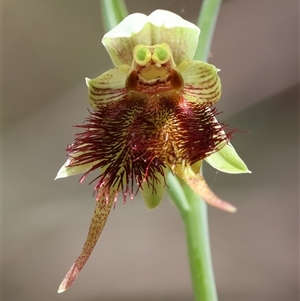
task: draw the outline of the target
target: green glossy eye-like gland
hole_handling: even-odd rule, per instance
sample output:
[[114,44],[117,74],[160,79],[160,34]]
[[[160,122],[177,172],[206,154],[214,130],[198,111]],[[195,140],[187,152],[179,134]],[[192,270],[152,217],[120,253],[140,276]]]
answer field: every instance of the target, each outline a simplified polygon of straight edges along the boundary
[[170,59],[170,49],[168,45],[169,44],[163,43],[161,44],[156,46],[154,50],[154,52],[152,56],[152,60],[156,63],[164,64],[165,63]]
[[151,53],[147,47],[143,45],[139,44],[140,45],[136,45],[134,49],[134,59],[136,63],[142,66],[145,66],[151,59]]

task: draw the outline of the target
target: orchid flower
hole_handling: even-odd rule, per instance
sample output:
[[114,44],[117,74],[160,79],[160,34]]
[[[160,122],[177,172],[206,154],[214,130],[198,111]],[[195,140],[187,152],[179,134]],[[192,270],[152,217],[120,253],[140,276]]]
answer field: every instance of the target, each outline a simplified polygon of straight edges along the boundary
[[76,135],[73,143],[67,146],[68,160],[57,173],[57,179],[83,173],[81,183],[91,171],[98,170],[99,174],[95,180],[96,207],[82,252],[65,277],[58,291],[63,292],[71,285],[87,261],[103,229],[111,208],[116,201],[118,194],[122,194],[124,202],[140,191],[148,208],[155,208],[162,200],[167,184],[166,179],[167,173],[173,173],[183,180],[210,205],[233,213],[236,208],[218,197],[211,190],[199,172],[203,159],[216,169],[231,173],[249,172],[246,166],[229,142],[230,132],[226,133],[224,125],[219,123],[216,118],[217,110],[212,107],[221,97],[221,85],[218,73],[219,69],[212,65],[201,61],[194,61],[193,57],[197,47],[200,31],[197,26],[168,11],[157,10],[148,16],[138,13],[130,15],[103,37],[102,41],[115,67],[94,79],[86,79],[90,104],[93,109],[83,125],[76,125],[83,130]]

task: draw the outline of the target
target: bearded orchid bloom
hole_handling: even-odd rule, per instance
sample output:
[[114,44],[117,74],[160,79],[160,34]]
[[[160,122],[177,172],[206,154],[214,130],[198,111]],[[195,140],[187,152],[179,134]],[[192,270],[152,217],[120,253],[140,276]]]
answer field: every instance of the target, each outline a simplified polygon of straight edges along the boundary
[[229,142],[229,135],[225,133],[224,125],[219,123],[216,118],[216,109],[211,107],[219,100],[221,93],[221,86],[217,68],[205,62],[192,60],[197,46],[200,32],[198,27],[175,14],[164,10],[157,10],[148,16],[138,13],[130,15],[111,31],[104,35],[102,41],[116,67],[93,79],[86,79],[88,89],[89,101],[93,109],[83,125],[75,126],[83,130],[76,135],[73,143],[68,146],[68,160],[58,172],[57,179],[83,173],[80,182],[84,180],[88,173],[94,170],[101,171],[95,180],[96,206],[85,244],[81,253],[65,277],[57,292],[63,292],[71,285],[87,261],[102,231],[112,206],[116,201],[118,194],[122,194],[125,203],[127,197],[132,198],[139,189],[148,208],[155,208],[163,198],[166,186],[166,174],[170,172],[180,177],[199,195],[209,204],[232,213],[236,208],[218,197],[212,192],[200,174],[201,162],[205,160],[214,167],[222,171],[232,173],[249,172],[245,164],[238,156]]

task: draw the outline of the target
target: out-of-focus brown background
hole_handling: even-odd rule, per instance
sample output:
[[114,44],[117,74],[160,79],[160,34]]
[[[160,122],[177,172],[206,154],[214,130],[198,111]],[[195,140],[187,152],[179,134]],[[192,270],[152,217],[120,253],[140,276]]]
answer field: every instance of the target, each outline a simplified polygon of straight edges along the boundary
[[[79,253],[83,244],[94,205],[93,188],[86,183],[80,185],[77,177],[53,181],[57,171],[66,159],[65,146],[72,141],[73,130],[70,125],[81,123],[88,114],[87,91],[83,77],[95,77],[113,66],[101,43],[103,32],[98,0],[67,0],[37,1],[2,0],[2,119],[3,123],[2,192],[2,300],[7,301],[75,301],[109,301],[124,300],[193,301],[186,250],[184,231],[180,216],[167,197],[160,207],[153,211],[147,210],[139,197],[123,206],[120,201],[112,212],[102,236],[90,260],[70,290],[59,296],[56,291],[61,280]],[[208,166],[204,166],[207,180],[215,192],[238,207],[238,212],[233,215],[209,208],[210,231],[215,273],[220,301],[298,301],[298,261],[299,157],[299,2],[292,0],[223,0],[212,47],[210,61],[222,70],[223,96],[217,107],[222,113],[218,119],[250,133],[237,133],[232,142],[253,173],[249,175],[228,175],[217,172]],[[201,1],[152,0],[147,1],[127,0],[129,12],[149,13],[158,8],[170,10],[191,21],[196,22]]]

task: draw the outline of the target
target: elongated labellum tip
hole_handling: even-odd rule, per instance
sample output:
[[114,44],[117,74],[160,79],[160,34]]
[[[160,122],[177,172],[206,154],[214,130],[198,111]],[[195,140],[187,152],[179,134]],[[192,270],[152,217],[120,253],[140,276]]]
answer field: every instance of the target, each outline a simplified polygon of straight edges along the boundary
[[192,170],[190,166],[182,166],[178,168],[176,168],[175,173],[187,183],[194,192],[195,193],[203,198],[206,203],[217,208],[228,212],[233,213],[237,211],[237,208],[232,205],[229,203],[221,199],[216,195],[215,195],[209,187],[204,179],[200,174],[196,173]]
[[237,210],[237,208],[229,203],[225,201],[221,200],[218,201],[220,202],[217,202],[214,206],[220,209],[231,213],[235,213]]
[[70,269],[65,277],[61,283],[57,292],[60,293],[64,292],[65,291],[71,286],[73,282],[77,277],[81,269],[78,265],[79,264],[75,262]]
[[70,287],[77,277],[79,273],[86,263],[92,252],[105,225],[107,219],[112,205],[114,202],[116,196],[116,192],[111,192],[110,197],[109,195],[107,201],[102,197],[96,204],[93,216],[90,225],[87,237],[85,243],[81,252],[79,256],[71,267],[61,283],[58,290],[58,293],[62,293]]

